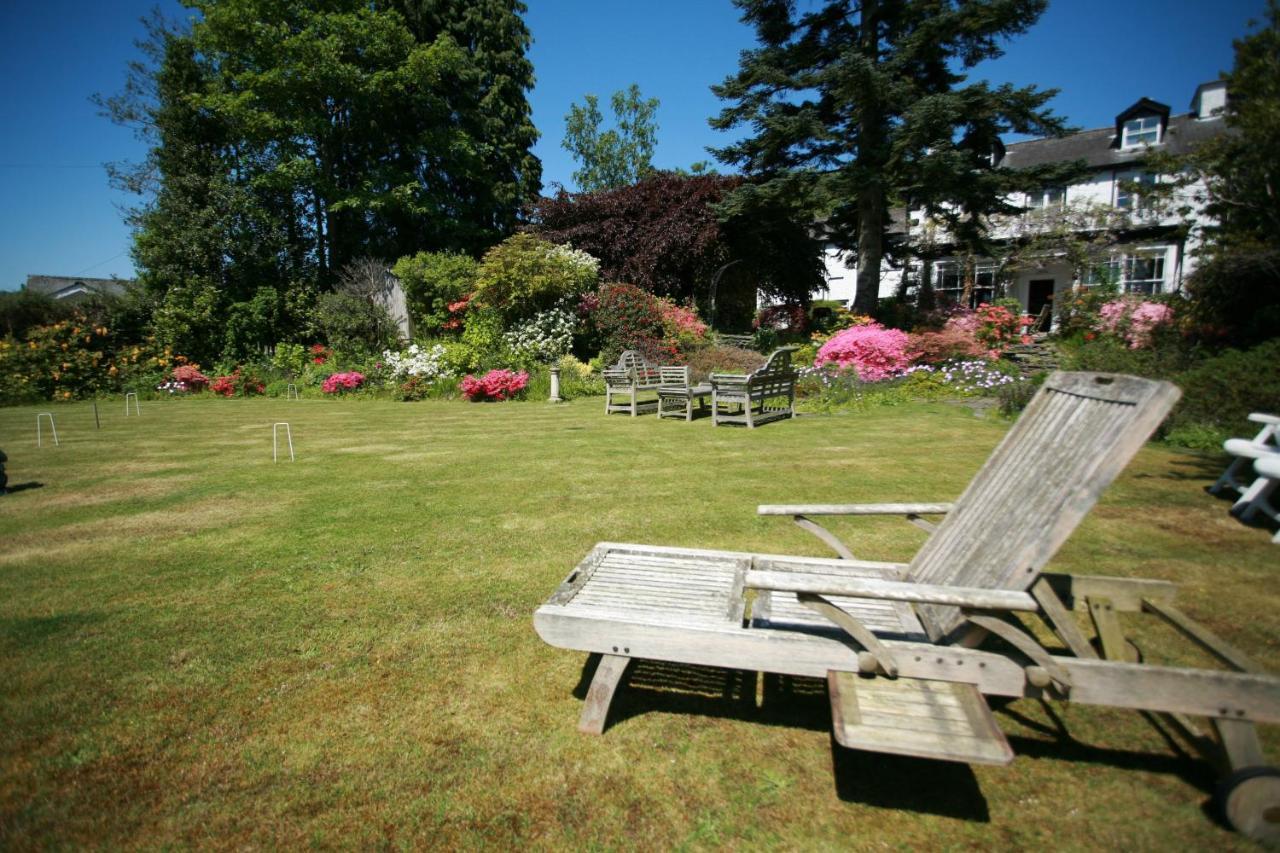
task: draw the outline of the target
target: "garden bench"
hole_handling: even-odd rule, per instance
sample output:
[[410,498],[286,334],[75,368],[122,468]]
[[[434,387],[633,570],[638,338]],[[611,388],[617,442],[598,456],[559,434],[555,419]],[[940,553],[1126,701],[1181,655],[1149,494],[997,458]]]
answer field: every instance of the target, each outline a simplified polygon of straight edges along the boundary
[[693,420],[693,402],[697,399],[699,411],[705,411],[707,398],[712,394],[711,384],[691,384],[691,372],[689,366],[660,366],[661,386],[658,390],[658,417],[683,417],[687,421]]
[[[655,411],[658,407],[658,398],[639,400],[640,392],[657,391],[661,384],[660,368],[650,363],[639,351],[627,350],[622,353],[616,363],[603,371],[606,388],[606,414],[625,411],[634,417],[642,412]],[[626,402],[615,403],[614,398],[622,397]]]
[[791,364],[791,356],[797,347],[789,346],[775,350],[764,365],[749,375],[713,373],[710,377],[713,424],[730,423],[743,423],[749,428],[775,419],[794,417],[795,384],[797,375]]

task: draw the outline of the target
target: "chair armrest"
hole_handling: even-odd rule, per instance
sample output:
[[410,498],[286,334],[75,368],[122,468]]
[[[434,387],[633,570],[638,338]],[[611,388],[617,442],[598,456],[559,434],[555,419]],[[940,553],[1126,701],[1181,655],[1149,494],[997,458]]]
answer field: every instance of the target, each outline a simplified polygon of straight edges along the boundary
[[829,595],[965,607],[973,609],[1035,612],[1039,605],[1030,594],[1021,591],[922,584],[866,578],[835,578],[830,576],[803,573],[753,570],[745,574],[745,587],[773,591]]
[[759,505],[757,511],[759,515],[772,516],[819,515],[900,515],[945,514],[953,509],[954,503],[885,503],[881,504],[822,504],[800,505]]
[[1224,442],[1223,448],[1226,453],[1233,456],[1254,459],[1261,459],[1273,456],[1280,455],[1280,448],[1275,445],[1262,444],[1246,439],[1233,438]]
[[1248,415],[1248,420],[1258,423],[1274,426],[1280,426],[1280,416],[1272,415],[1264,413],[1255,412]]
[[1277,454],[1272,457],[1267,457],[1259,458],[1255,461],[1254,466],[1257,473],[1262,476],[1272,479],[1280,479],[1280,454]]

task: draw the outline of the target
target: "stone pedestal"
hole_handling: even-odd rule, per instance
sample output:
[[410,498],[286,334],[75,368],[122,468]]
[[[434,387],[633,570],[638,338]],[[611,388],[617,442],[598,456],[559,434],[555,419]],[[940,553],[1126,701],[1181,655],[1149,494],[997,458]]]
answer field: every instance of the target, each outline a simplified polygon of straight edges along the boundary
[[560,368],[557,364],[550,367],[550,393],[549,402],[555,403],[562,402],[560,394]]

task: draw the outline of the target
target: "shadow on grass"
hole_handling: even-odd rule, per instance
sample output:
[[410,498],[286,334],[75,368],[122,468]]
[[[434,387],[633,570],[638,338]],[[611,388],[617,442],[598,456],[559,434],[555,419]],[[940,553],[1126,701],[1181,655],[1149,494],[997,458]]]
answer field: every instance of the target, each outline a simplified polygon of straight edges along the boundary
[[17,493],[28,490],[42,488],[45,484],[35,481],[29,481],[29,482],[8,486],[4,491],[0,491],[0,495]]
[[17,618],[0,619],[0,641],[11,642],[22,647],[26,647],[55,638],[59,635],[101,622],[104,617],[97,613],[84,613],[74,612],[45,617]]
[[[652,712],[683,714],[734,719],[759,724],[830,732],[830,707],[824,679],[784,676],[636,659],[632,663],[617,692],[608,717],[611,725]],[[987,823],[988,808],[971,769],[966,765],[843,749],[832,738],[832,765],[836,795],[843,801],[895,809],[901,809]],[[590,655],[573,695],[584,700],[599,661],[599,655]]]
[[1178,481],[1207,481],[1211,483],[1217,480],[1230,459],[1224,455],[1214,455],[1203,453],[1192,455],[1193,451],[1183,451],[1184,455],[1170,460],[1168,469],[1160,473],[1136,473],[1132,475],[1134,480],[1154,479]]
[[[652,712],[734,719],[752,723],[820,731],[830,729],[832,719],[824,680],[634,659],[618,689],[609,712],[610,726]],[[832,737],[832,768],[836,794],[842,801],[931,814],[984,823],[991,819],[986,800],[970,766],[966,764],[841,748]],[[1036,734],[1008,736],[1016,755],[1174,776],[1210,796],[1215,791],[1216,779],[1213,767],[1192,751],[1154,715],[1143,714],[1163,737],[1171,755],[1093,745],[1076,740],[1050,704],[1042,704],[1048,723],[1031,717],[1010,706],[1012,701],[989,697],[994,710]],[[589,655],[573,694],[584,700],[601,656]],[[1209,799],[1204,805],[1205,813],[1221,823]]]

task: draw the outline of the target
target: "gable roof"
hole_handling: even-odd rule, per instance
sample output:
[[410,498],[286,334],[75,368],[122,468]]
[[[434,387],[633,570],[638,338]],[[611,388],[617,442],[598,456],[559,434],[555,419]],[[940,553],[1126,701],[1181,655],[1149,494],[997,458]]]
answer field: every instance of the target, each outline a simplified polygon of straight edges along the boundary
[[131,280],[108,278],[94,278],[39,275],[28,275],[25,289],[30,291],[47,295],[55,299],[63,299],[81,297],[94,293],[115,296],[123,294]]
[[[1124,118],[1147,99],[1143,99],[1118,116],[1116,129],[1111,127],[1089,130],[1059,138],[1038,139],[1008,144],[1000,167],[1018,169],[1049,164],[1083,160],[1088,167],[1100,169],[1121,167],[1135,163],[1143,158],[1146,152],[1143,147],[1120,150],[1118,132]],[[1170,117],[1159,149],[1174,154],[1183,154],[1206,140],[1225,132],[1227,124],[1221,119],[1199,120],[1193,113]]]

